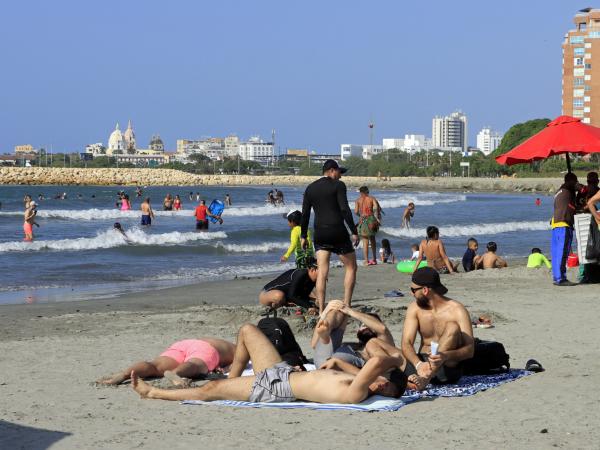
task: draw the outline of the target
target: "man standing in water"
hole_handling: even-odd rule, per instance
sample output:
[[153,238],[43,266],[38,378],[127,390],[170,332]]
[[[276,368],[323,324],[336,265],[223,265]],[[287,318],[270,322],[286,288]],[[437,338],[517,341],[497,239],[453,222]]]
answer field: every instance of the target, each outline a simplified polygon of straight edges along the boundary
[[[314,229],[314,243],[319,271],[316,287],[317,304],[321,313],[324,308],[328,273],[331,253],[337,253],[345,268],[344,289],[344,302],[347,306],[351,306],[351,300],[355,284],[357,267],[355,249],[359,242],[357,231],[348,203],[346,185],[340,181],[341,175],[348,170],[339,166],[335,160],[329,159],[323,165],[323,177],[309,185],[304,194],[301,224],[301,246],[306,249],[308,245],[307,236],[311,210],[315,210]],[[344,221],[350,230],[352,237],[351,242]]]
[[144,226],[151,226],[152,220],[153,218],[154,220],[154,213],[150,204],[150,199],[148,196],[141,205],[142,216],[141,217],[141,225]]

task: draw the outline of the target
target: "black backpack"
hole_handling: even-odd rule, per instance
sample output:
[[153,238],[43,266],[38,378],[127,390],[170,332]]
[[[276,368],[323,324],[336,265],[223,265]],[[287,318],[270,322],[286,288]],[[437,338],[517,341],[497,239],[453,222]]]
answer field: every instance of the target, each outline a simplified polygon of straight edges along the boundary
[[267,317],[262,319],[258,322],[257,326],[273,344],[284,361],[293,366],[300,366],[308,361],[307,360],[295,338],[293,333],[289,325],[284,319],[275,317],[271,318]]
[[464,375],[478,375],[502,373],[510,370],[509,356],[506,352],[502,343],[491,341],[485,341],[475,338],[474,357],[463,362]]

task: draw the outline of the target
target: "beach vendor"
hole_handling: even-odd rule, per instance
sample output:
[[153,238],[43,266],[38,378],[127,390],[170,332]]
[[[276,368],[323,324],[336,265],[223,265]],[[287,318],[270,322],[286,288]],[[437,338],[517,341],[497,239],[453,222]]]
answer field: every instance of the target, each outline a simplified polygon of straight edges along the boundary
[[551,251],[553,282],[555,286],[572,286],[576,284],[568,280],[566,276],[566,267],[567,259],[571,249],[574,227],[574,216],[576,208],[576,190],[578,182],[577,176],[574,173],[570,172],[564,175],[564,182],[554,196],[554,209],[551,221],[552,234],[551,247]]
[[233,361],[235,349],[235,344],[222,339],[207,337],[196,339],[189,339],[176,342],[152,361],[143,361],[137,362],[124,370],[95,381],[99,384],[110,385],[118,385],[129,379],[132,371],[136,372],[137,376],[142,378],[157,377],[167,377],[174,385],[183,386],[188,385],[191,379],[200,378],[217,369],[228,367]]
[[301,244],[301,229],[300,225],[301,219],[301,212],[297,210],[290,210],[284,217],[288,220],[288,225],[291,229],[290,238],[290,245],[284,255],[280,258],[280,262],[286,262],[293,252],[295,255],[296,268],[307,268],[307,261],[315,256],[312,241],[312,234],[309,229],[307,233],[307,246],[305,250]]

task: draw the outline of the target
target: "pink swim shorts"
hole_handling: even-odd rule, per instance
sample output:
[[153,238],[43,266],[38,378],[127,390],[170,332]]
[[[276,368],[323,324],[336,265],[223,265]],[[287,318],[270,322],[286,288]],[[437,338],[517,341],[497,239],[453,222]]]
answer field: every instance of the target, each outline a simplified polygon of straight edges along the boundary
[[28,235],[32,235],[33,233],[33,231],[32,224],[28,223],[29,222],[24,222],[23,229],[25,234]]
[[220,360],[218,351],[213,346],[207,342],[200,340],[189,339],[176,342],[173,344],[164,352],[159,356],[165,356],[173,359],[181,364],[195,358],[201,360],[206,364],[209,371],[215,370],[219,365]]

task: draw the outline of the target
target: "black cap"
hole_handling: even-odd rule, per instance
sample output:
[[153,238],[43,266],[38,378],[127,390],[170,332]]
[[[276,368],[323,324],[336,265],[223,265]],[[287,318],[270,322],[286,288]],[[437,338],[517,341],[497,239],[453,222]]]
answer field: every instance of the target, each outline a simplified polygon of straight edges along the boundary
[[418,269],[413,273],[412,278],[412,282],[420,286],[427,287],[432,289],[440,295],[444,295],[449,291],[445,286],[441,284],[439,273],[434,269],[430,267],[424,267]]
[[346,172],[347,172],[347,168],[341,167],[336,161],[332,159],[327,159],[323,165],[322,171],[323,173],[331,169],[335,169],[340,171],[342,174]]

